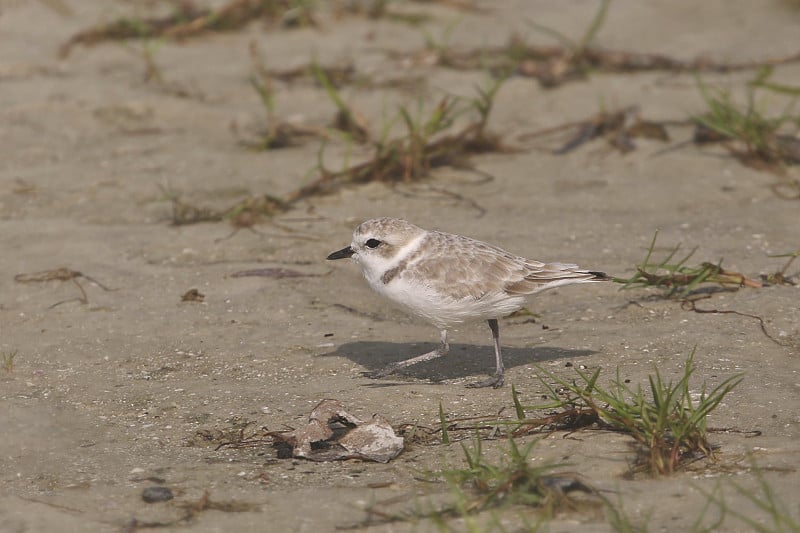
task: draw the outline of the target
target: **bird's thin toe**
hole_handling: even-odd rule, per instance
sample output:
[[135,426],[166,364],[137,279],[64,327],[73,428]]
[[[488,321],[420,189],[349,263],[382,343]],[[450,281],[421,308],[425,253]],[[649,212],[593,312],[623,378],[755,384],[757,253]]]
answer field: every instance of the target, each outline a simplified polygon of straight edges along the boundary
[[372,379],[376,379],[381,378],[395,373],[402,367],[399,365],[391,364],[380,369],[372,371],[368,371],[362,372],[362,376],[368,377]]
[[484,380],[472,383],[466,385],[467,388],[482,388],[491,387],[496,389],[502,387],[504,383],[504,375],[495,375]]

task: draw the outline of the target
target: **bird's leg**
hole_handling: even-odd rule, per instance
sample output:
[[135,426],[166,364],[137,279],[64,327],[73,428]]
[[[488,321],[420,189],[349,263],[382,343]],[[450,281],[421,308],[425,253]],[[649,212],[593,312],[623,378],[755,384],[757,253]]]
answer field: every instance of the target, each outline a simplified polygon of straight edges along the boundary
[[441,343],[438,348],[430,352],[402,361],[392,363],[379,370],[365,373],[366,376],[372,378],[378,378],[393,374],[399,370],[419,363],[427,361],[446,355],[449,350],[449,346],[447,342],[447,329],[441,329]]
[[497,319],[489,319],[488,324],[492,332],[496,361],[496,371],[494,375],[485,380],[467,385],[467,387],[474,388],[490,387],[497,388],[502,386],[504,382],[504,367],[501,350],[499,335],[499,327]]

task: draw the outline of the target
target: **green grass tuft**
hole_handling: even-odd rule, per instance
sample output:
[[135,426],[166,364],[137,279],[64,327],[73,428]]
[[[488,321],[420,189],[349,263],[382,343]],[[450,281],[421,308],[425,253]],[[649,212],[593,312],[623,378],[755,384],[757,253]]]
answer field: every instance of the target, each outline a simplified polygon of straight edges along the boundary
[[16,355],[17,357],[18,350],[14,350],[9,352],[2,352],[2,363],[4,370],[8,373],[12,373],[14,369],[14,362]]
[[739,273],[723,269],[721,260],[716,263],[704,262],[697,266],[689,266],[688,262],[698,248],[692,249],[689,253],[679,259],[675,259],[680,249],[680,244],[668,251],[666,258],[654,262],[652,258],[658,235],[656,231],[642,263],[636,267],[636,272],[631,278],[614,278],[615,282],[623,284],[623,289],[646,287],[657,287],[665,289],[665,297],[686,298],[690,293],[706,283],[712,283],[727,287],[737,287],[746,286],[756,288],[761,288],[762,284]]
[[550,393],[551,398],[569,411],[581,411],[587,409],[595,413],[601,425],[607,428],[631,434],[637,446],[637,455],[633,471],[641,471],[656,475],[668,475],[679,469],[687,462],[700,457],[714,459],[714,450],[707,437],[706,418],[743,379],[741,374],[731,376],[709,391],[704,382],[696,401],[690,389],[690,380],[695,370],[693,363],[694,349],[685,362],[683,375],[677,382],[665,381],[658,369],[648,377],[649,389],[645,389],[640,385],[634,389],[626,384],[619,376],[619,368],[609,388],[598,386],[599,369],[590,374],[577,369],[578,381],[569,381],[543,371],[546,376],[560,386],[559,392],[543,380]]

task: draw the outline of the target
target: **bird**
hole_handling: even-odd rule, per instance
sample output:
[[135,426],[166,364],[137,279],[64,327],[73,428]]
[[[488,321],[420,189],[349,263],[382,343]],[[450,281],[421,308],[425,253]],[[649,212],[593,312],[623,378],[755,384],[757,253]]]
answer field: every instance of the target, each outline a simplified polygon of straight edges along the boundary
[[486,320],[493,336],[496,370],[488,379],[468,384],[467,387],[501,387],[506,379],[497,320],[522,308],[528,296],[550,288],[576,283],[607,281],[613,279],[604,272],[580,269],[577,265],[554,262],[545,263],[518,256],[494,245],[461,235],[424,229],[400,218],[383,217],[367,220],[355,228],[350,245],[329,254],[326,260],[352,259],[357,263],[371,288],[412,315],[421,318],[440,330],[440,346],[434,350],[406,360],[392,363],[367,375],[372,378],[388,376],[404,368],[446,355],[449,351],[447,330],[459,324]]

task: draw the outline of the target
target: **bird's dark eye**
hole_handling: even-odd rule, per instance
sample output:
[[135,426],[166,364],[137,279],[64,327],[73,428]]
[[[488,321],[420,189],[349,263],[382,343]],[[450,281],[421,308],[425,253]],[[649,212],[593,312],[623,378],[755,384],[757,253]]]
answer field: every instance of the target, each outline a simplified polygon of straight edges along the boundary
[[372,238],[367,240],[365,244],[369,248],[373,249],[378,247],[382,242],[376,239]]

